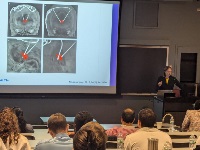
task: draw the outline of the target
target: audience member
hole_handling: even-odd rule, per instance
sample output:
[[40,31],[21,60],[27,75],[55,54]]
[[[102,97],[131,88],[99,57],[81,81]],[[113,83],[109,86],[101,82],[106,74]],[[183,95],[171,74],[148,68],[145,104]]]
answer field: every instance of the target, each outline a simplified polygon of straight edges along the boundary
[[31,124],[27,124],[26,120],[24,118],[23,114],[23,110],[19,107],[13,107],[13,110],[16,115],[18,119],[18,122],[21,134],[22,133],[33,133],[34,132],[33,128]]
[[88,122],[88,123],[82,126],[80,130],[76,133],[73,139],[73,144],[74,150],[106,150],[106,145],[107,137],[104,129],[101,125],[96,122]]
[[156,120],[156,116],[152,109],[147,108],[141,110],[138,115],[138,126],[140,129],[134,133],[127,135],[127,136],[124,142],[124,146],[125,150],[138,149],[143,150],[147,150],[148,148],[148,138],[151,138],[158,139],[158,149],[161,150],[162,150],[165,143],[168,142],[171,144],[172,144],[171,138],[170,138],[168,134],[161,131],[156,128],[154,128],[154,125]]
[[200,129],[200,100],[197,100],[194,105],[194,109],[196,110],[187,110],[185,117],[182,124],[182,130],[185,131],[198,131],[199,133]]
[[31,148],[27,139],[27,138],[20,134],[19,133],[19,129],[18,120],[16,116],[11,108],[4,108],[0,113],[0,137],[5,145],[7,149],[12,150],[31,150]]
[[134,110],[133,110],[129,108],[128,108],[124,110],[123,111],[121,117],[121,124],[123,124],[119,127],[115,127],[110,129],[106,131],[106,134],[109,136],[117,136],[120,132],[125,140],[125,138],[126,136],[131,133],[135,132],[137,130],[133,125],[133,123],[135,119],[135,114]]
[[63,114],[59,113],[55,113],[57,114],[52,114],[49,119],[47,123],[48,129],[48,131],[52,137],[52,139],[43,141],[40,142],[36,145],[35,150],[72,150],[73,144],[72,140],[67,134],[69,125],[67,123],[66,118]]
[[75,116],[74,123],[74,129],[75,133],[85,124],[91,121],[93,121],[93,116],[87,111],[80,111],[82,112],[78,112]]

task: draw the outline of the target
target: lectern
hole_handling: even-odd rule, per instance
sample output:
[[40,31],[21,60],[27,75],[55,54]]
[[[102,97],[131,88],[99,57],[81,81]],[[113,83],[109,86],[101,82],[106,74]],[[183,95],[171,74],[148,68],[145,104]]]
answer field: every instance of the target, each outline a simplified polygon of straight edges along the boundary
[[165,98],[168,97],[175,97],[175,92],[174,94],[173,90],[158,90],[157,94],[158,95],[154,97],[153,104],[154,111],[157,116],[157,120],[155,121],[161,122],[162,120],[162,118],[164,114],[164,108]]

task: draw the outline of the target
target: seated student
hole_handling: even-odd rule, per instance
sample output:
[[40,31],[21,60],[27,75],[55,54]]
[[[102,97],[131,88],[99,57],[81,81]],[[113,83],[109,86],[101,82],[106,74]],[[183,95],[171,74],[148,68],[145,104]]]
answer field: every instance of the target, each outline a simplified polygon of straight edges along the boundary
[[0,113],[0,137],[3,141],[3,142],[8,150],[31,150],[31,148],[30,146],[27,138],[20,134],[19,133],[19,129],[18,120],[16,116],[11,108],[4,108]]
[[185,131],[195,131],[199,132],[200,130],[200,100],[197,100],[194,105],[194,109],[196,110],[187,110],[185,117],[182,124],[182,130]]
[[124,142],[124,146],[125,150],[131,150],[135,149],[142,150],[147,150],[148,148],[148,138],[151,138],[158,139],[158,150],[162,150],[165,144],[168,143],[171,145],[172,143],[170,136],[168,134],[161,131],[156,128],[154,128],[154,125],[156,120],[156,116],[152,109],[147,108],[141,110],[138,115],[138,127],[141,128],[134,133],[127,135],[125,140]]
[[78,112],[75,116],[74,123],[74,129],[75,133],[85,124],[91,121],[93,121],[93,116],[87,111],[82,111]]
[[13,110],[17,117],[18,118],[18,122],[21,134],[22,133],[34,133],[34,132],[33,128],[31,124],[27,124],[26,120],[24,118],[23,114],[23,110],[19,107],[13,107]]
[[76,133],[73,139],[73,146],[74,150],[106,150],[106,146],[107,136],[106,136],[104,128],[99,124],[96,122],[88,122],[88,123],[82,126],[80,130]]
[[135,114],[134,110],[133,110],[129,108],[128,108],[124,110],[123,111],[121,117],[121,124],[123,124],[119,127],[115,127],[110,129],[106,131],[106,134],[109,136],[117,136],[120,132],[125,140],[125,138],[126,136],[131,133],[135,132],[137,130],[133,125],[133,123],[135,119]]
[[55,113],[57,114],[52,114],[48,120],[47,124],[48,128],[48,132],[52,137],[52,139],[46,140],[40,142],[36,145],[35,150],[72,150],[73,144],[72,140],[67,134],[69,125],[67,123],[66,119],[64,115],[60,113]]

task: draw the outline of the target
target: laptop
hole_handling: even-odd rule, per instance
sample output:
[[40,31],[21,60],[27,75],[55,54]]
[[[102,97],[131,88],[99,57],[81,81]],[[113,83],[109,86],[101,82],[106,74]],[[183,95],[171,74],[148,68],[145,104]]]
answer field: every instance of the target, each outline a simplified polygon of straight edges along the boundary
[[175,97],[175,92],[174,94],[173,90],[158,90],[157,95],[159,97],[165,97],[163,98],[171,97]]

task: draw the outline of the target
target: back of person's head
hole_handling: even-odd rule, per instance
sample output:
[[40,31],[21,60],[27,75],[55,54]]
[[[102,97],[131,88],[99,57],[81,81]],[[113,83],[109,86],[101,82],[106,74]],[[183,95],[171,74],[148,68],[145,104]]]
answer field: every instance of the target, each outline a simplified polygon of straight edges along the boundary
[[148,108],[144,109],[140,110],[140,111],[138,115],[138,120],[140,121],[141,125],[141,127],[150,127],[150,128],[154,127],[154,125],[156,121],[156,116],[152,109]]
[[104,150],[106,149],[106,145],[107,137],[104,129],[101,125],[96,122],[88,122],[88,123],[82,126],[80,130],[76,133],[73,139],[73,144],[74,150]]
[[12,108],[15,113],[17,117],[19,117],[23,116],[23,110],[19,107],[16,106]]
[[61,131],[65,131],[67,128],[67,123],[66,118],[63,114],[59,113],[54,113],[56,114],[52,114],[48,120],[47,125],[48,125],[48,129],[54,133],[55,134],[59,133]]
[[200,108],[200,100],[196,100],[196,102],[194,104],[194,108],[195,110],[199,110]]
[[26,125],[27,123],[24,118],[23,114],[23,110],[19,107],[14,107],[12,108],[18,119],[19,126],[20,130],[21,133],[25,133],[26,131]]
[[93,121],[93,116],[87,111],[80,111],[82,112],[78,112],[76,115],[74,120],[75,128],[74,129],[76,133],[84,124],[85,124],[91,121]]
[[9,144],[13,144],[18,143],[19,135],[19,129],[18,120],[15,114],[11,108],[5,107],[0,113],[0,137],[6,145],[8,138],[9,140]]
[[135,114],[134,110],[133,110],[129,108],[125,109],[124,109],[122,113],[122,117],[121,115],[123,121],[126,123],[133,123],[135,119]]

